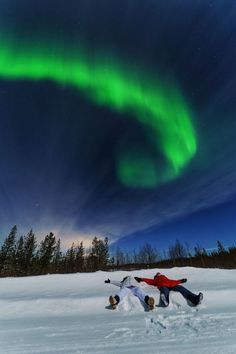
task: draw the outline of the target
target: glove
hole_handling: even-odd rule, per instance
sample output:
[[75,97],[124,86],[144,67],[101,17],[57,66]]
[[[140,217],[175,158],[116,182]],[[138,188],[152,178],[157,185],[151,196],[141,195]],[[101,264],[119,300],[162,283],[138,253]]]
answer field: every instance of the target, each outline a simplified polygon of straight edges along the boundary
[[107,283],[110,283],[110,279],[108,279],[103,282]]
[[186,283],[187,281],[186,277],[185,279],[184,277],[182,280],[181,278],[181,283]]
[[134,277],[136,281],[140,283],[142,280],[142,279],[138,277]]

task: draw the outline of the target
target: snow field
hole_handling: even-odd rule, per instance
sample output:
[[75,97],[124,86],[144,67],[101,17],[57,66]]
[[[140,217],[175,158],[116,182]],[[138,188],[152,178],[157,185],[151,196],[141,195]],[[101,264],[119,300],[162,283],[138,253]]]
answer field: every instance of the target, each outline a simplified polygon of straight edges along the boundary
[[[119,289],[111,284],[105,284],[104,279],[120,280],[126,275],[152,277],[158,270],[144,270],[128,272],[108,272],[84,273],[17,278],[0,278],[0,354],[31,354],[35,353],[82,354],[129,354],[184,353],[188,354],[201,353],[211,354],[216,353],[223,354],[236,353],[236,270],[202,269],[186,267],[160,270],[171,279],[188,278],[188,282],[184,285],[192,291],[197,292],[202,291],[204,295],[203,303],[197,308],[189,307],[179,293],[171,293],[171,302],[169,308],[162,308],[156,307],[154,311],[147,312],[136,297],[126,298],[115,311],[109,309],[108,297]],[[148,294],[153,296],[158,304],[159,292],[153,287],[143,284],[143,288]]]

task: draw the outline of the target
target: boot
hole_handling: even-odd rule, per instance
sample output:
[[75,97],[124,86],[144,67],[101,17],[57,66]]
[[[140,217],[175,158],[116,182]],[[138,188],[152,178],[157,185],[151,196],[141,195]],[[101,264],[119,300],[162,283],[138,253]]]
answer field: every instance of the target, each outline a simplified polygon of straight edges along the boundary
[[187,298],[189,301],[189,305],[192,306],[198,306],[201,302],[203,299],[203,295],[201,292],[197,295],[194,294],[190,296],[187,296]]
[[155,301],[153,297],[146,296],[145,298],[145,302],[148,306],[150,310],[153,310],[154,308]]
[[116,309],[117,306],[119,302],[119,297],[117,296],[114,297],[112,296],[109,297],[109,302],[112,308],[112,309]]
[[196,305],[202,304],[201,303],[203,299],[203,294],[200,292],[197,296],[197,304]]
[[153,297],[149,297],[148,302],[149,309],[152,310],[154,309],[155,301]]

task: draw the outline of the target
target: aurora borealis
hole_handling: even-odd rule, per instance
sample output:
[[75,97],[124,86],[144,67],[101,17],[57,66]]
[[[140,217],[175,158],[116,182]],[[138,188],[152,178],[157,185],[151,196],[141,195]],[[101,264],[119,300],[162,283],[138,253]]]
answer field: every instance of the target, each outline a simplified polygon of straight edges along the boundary
[[[135,73],[118,69],[118,65],[112,63],[108,65],[100,59],[96,59],[91,63],[88,56],[80,54],[68,55],[63,54],[62,45],[55,43],[42,46],[42,40],[33,44],[20,44],[20,40],[16,38],[6,43],[0,40],[0,76],[4,78],[14,80],[18,79],[41,80],[49,79],[63,85],[71,85],[85,92],[87,96],[98,104],[107,106],[121,113],[128,112],[138,119],[153,136],[153,144],[156,149],[162,152],[168,162],[167,168],[159,167],[154,156],[145,156],[142,150],[140,159],[135,151],[135,158],[129,150],[119,157],[117,167],[121,182],[130,187],[155,187],[159,184],[177,177],[185,165],[192,159],[196,152],[196,139],[188,107],[177,90],[172,86],[167,88],[165,84],[155,83],[148,79],[138,82],[135,78]],[[63,52],[70,53],[70,49],[65,47]]]
[[[110,240],[138,244],[149,239],[164,247],[177,237],[194,244],[199,226],[199,241],[210,247],[214,241],[207,236],[211,224],[206,223],[208,211],[230,202],[233,209],[236,192],[236,147],[235,143],[236,81],[235,67],[236,57],[236,5],[234,1],[187,0],[179,1],[130,0],[112,1],[79,0],[61,1],[3,0],[0,4],[0,218],[2,237],[15,223],[22,232],[31,228],[40,234],[52,231],[67,242],[96,235],[108,235]],[[226,244],[232,242],[234,226],[228,221],[229,228],[224,236]],[[219,223],[221,218],[217,210],[217,218],[211,220]],[[194,239],[189,235],[194,223]]]

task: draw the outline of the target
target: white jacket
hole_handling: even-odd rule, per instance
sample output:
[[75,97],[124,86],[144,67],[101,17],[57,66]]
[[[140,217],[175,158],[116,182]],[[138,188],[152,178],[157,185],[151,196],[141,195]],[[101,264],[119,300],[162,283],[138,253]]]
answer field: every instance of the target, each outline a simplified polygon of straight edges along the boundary
[[115,285],[121,288],[130,287],[137,287],[141,285],[136,281],[134,277],[130,276],[128,276],[126,277],[120,282],[116,281],[112,281],[111,279],[110,284],[111,284]]

